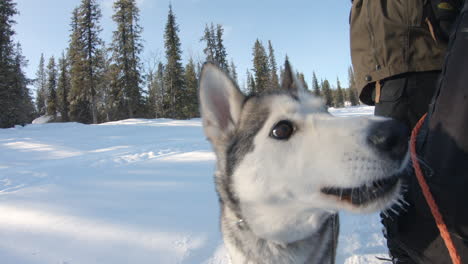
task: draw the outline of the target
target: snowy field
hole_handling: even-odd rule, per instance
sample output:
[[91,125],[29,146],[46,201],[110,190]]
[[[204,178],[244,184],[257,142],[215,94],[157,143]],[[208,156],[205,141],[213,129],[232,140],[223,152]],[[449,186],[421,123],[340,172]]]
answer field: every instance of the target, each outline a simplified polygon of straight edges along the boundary
[[[76,123],[38,124],[0,130],[0,264],[86,264],[91,263],[114,264],[146,264],[224,264],[229,263],[222,241],[218,225],[219,209],[213,183],[214,156],[202,133],[201,123],[199,119],[187,121],[133,119],[96,125],[84,125]],[[341,214],[342,221],[337,263],[355,264],[362,263],[383,263],[374,257],[386,255],[378,215],[360,216]],[[372,115],[373,107],[356,107],[343,109],[331,109],[332,113],[338,116]]]

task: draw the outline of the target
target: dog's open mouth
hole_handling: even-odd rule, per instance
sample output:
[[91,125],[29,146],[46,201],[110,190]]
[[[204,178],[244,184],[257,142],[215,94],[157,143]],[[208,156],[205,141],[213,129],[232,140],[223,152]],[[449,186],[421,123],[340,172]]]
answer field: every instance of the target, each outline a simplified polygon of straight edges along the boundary
[[390,177],[357,187],[353,188],[344,188],[326,187],[321,189],[321,192],[327,195],[332,195],[338,197],[339,200],[347,202],[357,206],[361,206],[373,201],[384,196],[393,191],[397,184],[399,180],[399,176],[395,175]]

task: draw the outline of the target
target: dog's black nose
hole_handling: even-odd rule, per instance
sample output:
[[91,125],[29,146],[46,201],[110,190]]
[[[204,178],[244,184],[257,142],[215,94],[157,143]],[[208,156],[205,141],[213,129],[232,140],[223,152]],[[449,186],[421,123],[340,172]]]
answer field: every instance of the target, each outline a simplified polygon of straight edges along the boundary
[[394,160],[399,160],[403,159],[407,151],[408,147],[408,142],[410,134],[409,128],[401,122],[394,120],[387,120],[389,121],[378,122],[372,125],[370,128],[367,140],[370,145],[375,148],[381,153],[389,157]]

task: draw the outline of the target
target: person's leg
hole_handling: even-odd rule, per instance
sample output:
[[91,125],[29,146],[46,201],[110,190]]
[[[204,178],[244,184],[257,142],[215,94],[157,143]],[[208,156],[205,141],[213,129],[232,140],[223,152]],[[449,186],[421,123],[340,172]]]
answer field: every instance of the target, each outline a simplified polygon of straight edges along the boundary
[[[463,263],[468,263],[468,135],[468,1],[465,1],[465,6],[456,25],[456,31],[452,34],[440,84],[433,104],[429,111],[428,121],[427,136],[419,143],[420,149],[419,154],[433,171],[432,175],[426,175],[426,179],[442,214]],[[425,257],[435,263],[450,263],[447,250],[441,238],[437,236],[422,252]]]
[[[440,72],[435,71],[431,72],[423,72],[409,73],[401,75],[385,80],[381,82],[381,93],[380,100],[375,107],[375,116],[381,116],[390,117],[404,123],[412,129],[418,121],[427,111],[430,102],[436,88],[438,78]],[[413,188],[408,188],[408,191],[404,195],[406,201],[409,205],[403,210],[396,205],[393,209],[399,214],[396,214],[391,210],[381,214],[382,222],[384,229],[384,234],[387,240],[387,245],[394,263],[408,264],[417,263],[415,255],[402,239],[402,233],[408,233],[408,218],[412,218],[417,217],[418,213],[414,206],[414,202],[411,197]],[[411,178],[405,180],[405,186],[411,186],[415,184]]]
[[[425,170],[425,177],[442,214],[463,263],[468,263],[468,168],[468,4],[468,0],[455,28],[455,34],[452,35],[441,79],[432,105],[429,109],[429,114],[418,139],[418,152],[422,165]],[[405,197],[411,204],[407,211],[392,220],[385,217],[383,222],[389,228],[388,243],[391,253],[398,258],[403,257],[394,263],[424,263],[447,264],[452,263],[449,257],[448,251],[439,233],[432,215],[414,175],[410,175],[407,179],[407,186],[408,190]]]

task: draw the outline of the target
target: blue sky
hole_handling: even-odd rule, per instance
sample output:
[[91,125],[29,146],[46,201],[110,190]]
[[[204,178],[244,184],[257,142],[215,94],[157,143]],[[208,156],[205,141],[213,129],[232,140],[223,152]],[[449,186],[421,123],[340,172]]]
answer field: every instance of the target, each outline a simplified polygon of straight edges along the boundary
[[[347,68],[351,64],[349,50],[349,12],[351,5],[350,1],[344,0],[311,1],[301,0],[293,1],[275,0],[171,0],[179,28],[184,62],[192,55],[195,59],[203,60],[203,43],[199,42],[206,23],[222,24],[226,30],[224,39],[229,58],[234,60],[239,76],[241,86],[247,69],[252,69],[252,47],[257,38],[265,44],[271,39],[278,64],[282,64],[287,53],[294,68],[305,73],[306,81],[310,84],[313,70],[319,78],[328,78],[334,86],[338,77],[343,85],[347,86]],[[26,72],[29,78],[33,78],[39,62],[40,54],[44,53],[47,58],[53,55],[58,57],[68,45],[71,11],[81,2],[78,0],[17,0],[20,15],[16,17],[17,24],[15,28],[17,32],[16,39],[22,44],[24,56],[30,61]],[[170,1],[166,0],[138,0],[141,11],[141,24],[143,28],[144,51],[142,55],[142,60],[146,65],[149,58],[155,57],[164,60],[164,50],[163,33]],[[105,42],[110,43],[115,24],[111,21],[113,0],[100,0],[103,16],[101,25],[103,29],[102,37]]]

